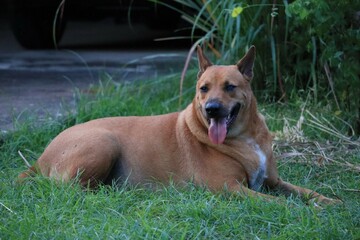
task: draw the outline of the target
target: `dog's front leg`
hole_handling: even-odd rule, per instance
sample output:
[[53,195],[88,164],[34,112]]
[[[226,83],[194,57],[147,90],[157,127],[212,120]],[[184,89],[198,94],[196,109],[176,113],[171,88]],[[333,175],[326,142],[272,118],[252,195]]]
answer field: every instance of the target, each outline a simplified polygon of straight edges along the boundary
[[258,192],[253,190],[249,188],[243,184],[236,181],[232,184],[230,184],[227,186],[227,190],[228,190],[231,192],[239,194],[240,196],[244,198],[249,197],[259,197],[264,199],[265,200],[269,201],[271,200],[280,201],[280,199],[274,196],[269,195]]
[[284,193],[284,194],[288,196],[292,194],[298,195],[299,196],[303,199],[309,202],[313,200],[318,203],[321,204],[326,205],[337,204],[342,203],[342,201],[334,199],[328,198],[312,190],[300,187],[284,181],[280,179],[278,179],[278,183],[275,187],[275,189],[280,191]]

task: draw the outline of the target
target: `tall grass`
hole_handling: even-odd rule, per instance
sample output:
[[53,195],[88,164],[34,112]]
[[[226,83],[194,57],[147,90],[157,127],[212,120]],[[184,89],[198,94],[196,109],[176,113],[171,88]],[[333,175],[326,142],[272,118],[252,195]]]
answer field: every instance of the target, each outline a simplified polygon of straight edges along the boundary
[[[328,196],[341,198],[345,204],[338,206],[332,206],[321,210],[304,204],[299,198],[289,198],[282,204],[267,202],[254,198],[243,199],[235,194],[226,193],[216,194],[190,184],[184,188],[179,188],[172,185],[161,187],[156,191],[125,185],[121,187],[103,186],[95,191],[81,189],[75,182],[67,183],[58,183],[39,176],[23,185],[17,185],[14,181],[18,173],[26,168],[16,151],[20,150],[32,164],[50,141],[63,129],[78,123],[99,117],[125,115],[149,115],[169,112],[178,110],[178,74],[169,77],[133,83],[117,83],[106,81],[92,87],[87,95],[80,94],[76,113],[69,113],[67,118],[58,121],[46,122],[40,127],[34,127],[34,120],[18,125],[17,131],[0,136],[0,239],[305,239],[358,239],[360,235],[360,222],[359,171],[346,164],[360,165],[359,150],[355,143],[347,142],[330,133],[316,129],[306,124],[310,116],[305,109],[314,114],[318,121],[322,122],[321,116],[333,116],[325,109],[310,105],[304,107],[296,103],[290,106],[275,104],[260,105],[259,110],[267,117],[269,126],[278,139],[274,147],[276,155],[280,156],[279,169],[281,176],[292,183],[316,190]],[[196,79],[196,71],[190,71],[184,83],[183,108],[190,102],[194,94],[194,86]],[[330,117],[328,122],[341,133],[343,123]],[[287,136],[302,132],[303,142],[296,142]],[[301,116],[305,119],[303,124],[297,124]],[[284,128],[284,116],[289,124]],[[298,131],[291,131],[296,126]]]
[[[195,1],[181,0],[173,1],[185,7],[177,9],[168,2],[155,0],[158,4],[163,4],[180,12],[185,20],[192,26],[189,36],[195,41],[194,46],[201,42],[207,47],[214,56],[217,63],[228,64],[237,62],[251,45],[255,44],[261,54],[257,55],[257,61],[256,61],[258,72],[255,81],[255,87],[262,86],[266,83],[271,89],[268,93],[277,91],[278,71],[278,51],[275,39],[276,26],[273,21],[279,14],[279,9],[284,9],[287,4],[286,0],[283,4],[269,4],[266,0],[258,1],[254,1],[250,4],[232,0],[221,1],[209,0],[210,1],[199,0]],[[188,52],[191,56],[192,51]],[[272,81],[268,80],[272,77]]]
[[222,61],[226,63],[237,61],[242,56],[244,51],[251,45],[257,36],[263,29],[265,24],[256,24],[265,16],[261,16],[265,8],[273,10],[272,15],[275,15],[276,8],[271,8],[273,4],[264,4],[268,1],[263,1],[259,4],[254,4],[250,5],[237,2],[233,0],[227,1],[204,1],[200,0],[196,1],[178,0],[176,2],[185,7],[183,9],[175,8],[168,2],[154,1],[163,4],[180,12],[185,20],[192,25],[190,36],[194,39],[200,39],[212,52],[216,56],[218,61]]

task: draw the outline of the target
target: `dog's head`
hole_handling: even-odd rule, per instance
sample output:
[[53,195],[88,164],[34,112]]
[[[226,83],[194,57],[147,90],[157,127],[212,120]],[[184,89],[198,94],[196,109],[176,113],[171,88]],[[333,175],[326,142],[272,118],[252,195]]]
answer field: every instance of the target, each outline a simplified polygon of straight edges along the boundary
[[253,96],[250,83],[253,77],[253,68],[255,57],[255,48],[253,45],[241,60],[235,65],[225,66],[213,65],[203,53],[199,46],[197,50],[199,66],[198,81],[197,81],[195,102],[201,119],[203,123],[208,129],[208,135],[211,142],[215,144],[220,144],[224,142],[226,137],[233,137],[238,135],[242,131],[244,119],[247,119],[248,112]]

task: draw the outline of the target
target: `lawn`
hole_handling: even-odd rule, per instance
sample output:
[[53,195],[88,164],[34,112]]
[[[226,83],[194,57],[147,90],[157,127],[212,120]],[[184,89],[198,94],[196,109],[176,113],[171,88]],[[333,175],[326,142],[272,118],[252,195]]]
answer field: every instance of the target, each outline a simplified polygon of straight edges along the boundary
[[269,127],[275,136],[274,150],[278,159],[278,166],[282,178],[295,184],[313,189],[327,196],[341,199],[344,203],[340,205],[326,207],[322,209],[307,205],[298,198],[292,197],[285,199],[284,204],[273,202],[265,202],[260,199],[250,198],[242,199],[239,195],[229,193],[217,194],[191,184],[187,187],[179,189],[172,185],[153,190],[125,185],[118,188],[104,185],[95,191],[81,189],[76,182],[61,184],[39,176],[21,186],[15,182],[17,174],[26,168],[18,153],[19,149],[32,164],[50,141],[61,131],[69,126],[96,118],[108,116],[161,114],[182,109],[190,102],[194,94],[195,72],[190,72],[185,82],[181,104],[179,108],[179,76],[175,75],[153,80],[131,83],[115,83],[106,77],[97,85],[92,86],[87,94],[77,94],[78,102],[76,112],[68,111],[67,117],[59,119],[49,119],[40,123],[36,116],[29,115],[29,120],[25,123],[16,123],[17,130],[0,136],[0,239],[360,239],[360,141],[346,137],[349,128],[338,115],[332,112],[327,107],[304,102],[300,99],[287,104],[275,103],[259,103],[259,110],[266,116]]

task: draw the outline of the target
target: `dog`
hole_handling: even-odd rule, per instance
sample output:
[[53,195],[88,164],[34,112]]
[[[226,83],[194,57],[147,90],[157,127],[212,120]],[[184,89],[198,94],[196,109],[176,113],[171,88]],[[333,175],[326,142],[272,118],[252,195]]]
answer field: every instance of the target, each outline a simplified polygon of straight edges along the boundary
[[100,184],[120,183],[124,181],[134,185],[147,184],[155,180],[163,184],[172,181],[177,184],[189,182],[206,187],[215,192],[226,190],[239,193],[243,196],[258,196],[270,199],[277,197],[257,191],[263,186],[280,191],[286,195],[296,194],[305,199],[322,204],[331,204],[339,201],[324,196],[314,191],[293,185],[282,180],[279,176],[272,149],[272,136],[268,129],[264,117],[257,111],[257,102],[250,86],[253,75],[256,48],[252,45],[240,61],[235,65],[213,65],[198,45],[197,51],[199,67],[194,100],[183,111],[156,116],[132,117],[113,117],[97,119],[68,128],[55,137],[34,165],[19,175],[20,180],[37,173],[61,181],[69,181],[77,178],[81,185],[95,188]]

